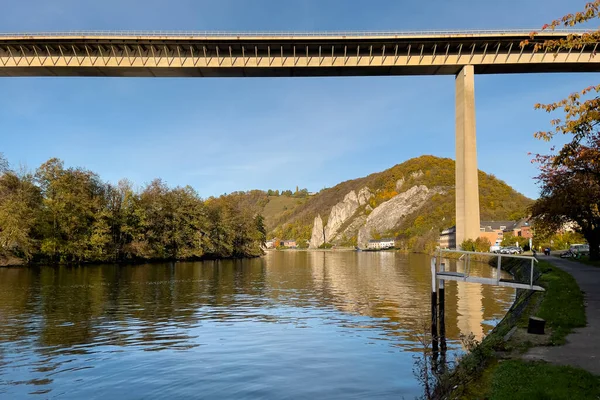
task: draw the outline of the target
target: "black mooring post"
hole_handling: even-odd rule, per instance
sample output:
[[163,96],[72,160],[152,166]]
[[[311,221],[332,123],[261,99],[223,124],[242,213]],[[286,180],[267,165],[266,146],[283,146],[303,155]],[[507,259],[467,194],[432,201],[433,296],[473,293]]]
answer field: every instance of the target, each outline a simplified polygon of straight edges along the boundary
[[436,276],[436,259],[434,256],[431,261],[432,284],[431,299],[431,323],[432,345],[432,349],[435,357],[437,358],[438,346],[438,326],[437,319],[438,315],[437,310]]
[[[444,352],[446,351],[445,321],[445,288],[444,281],[442,278],[439,282],[438,297],[439,295],[439,333],[441,345],[441,351]],[[440,264],[440,272],[443,272],[445,269],[445,265],[442,261]]]

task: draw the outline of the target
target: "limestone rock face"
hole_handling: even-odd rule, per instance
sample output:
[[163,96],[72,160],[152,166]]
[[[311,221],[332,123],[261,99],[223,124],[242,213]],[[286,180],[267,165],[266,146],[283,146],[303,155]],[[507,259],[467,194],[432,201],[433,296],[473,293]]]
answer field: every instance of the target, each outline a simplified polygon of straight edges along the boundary
[[359,212],[363,206],[366,210],[372,210],[368,204],[373,195],[370,189],[366,186],[359,190],[358,194],[353,190],[346,194],[343,200],[334,205],[331,210],[325,227],[323,229],[323,223],[320,215],[314,219],[312,234],[309,244],[309,248],[317,248],[322,244],[326,242],[331,243],[339,243],[343,241],[344,235],[348,239],[355,236],[360,227],[364,225],[367,218],[363,212]]
[[317,248],[325,242],[323,224],[322,219],[319,214],[314,220],[312,232],[311,237],[309,244],[309,248]]
[[363,214],[356,217],[343,231],[338,233],[337,238],[341,240],[344,236],[348,239],[352,238],[362,226],[366,223],[367,216]]
[[424,174],[422,170],[418,170],[418,171],[413,172],[410,174],[411,178],[416,179],[417,179],[423,176]]
[[357,237],[357,244],[359,248],[367,248],[368,243],[372,238],[371,231],[367,229],[367,224],[365,224],[359,229]]
[[365,224],[358,232],[358,245],[362,248],[366,247],[373,231],[382,233],[395,227],[408,215],[414,212],[423,206],[427,200],[434,192],[429,190],[425,185],[421,185],[412,187],[406,191],[397,195],[375,208],[368,217]]
[[368,203],[370,199],[373,195],[369,189],[369,188],[365,186],[358,193],[357,197],[359,205],[362,206]]
[[397,192],[400,192],[401,189],[404,184],[405,180],[404,178],[400,178],[396,183],[395,187]]
[[352,217],[359,207],[359,200],[355,191],[351,191],[345,196],[343,201],[338,203],[332,207],[325,230],[325,241],[332,242],[335,238],[337,236],[338,230],[348,219]]

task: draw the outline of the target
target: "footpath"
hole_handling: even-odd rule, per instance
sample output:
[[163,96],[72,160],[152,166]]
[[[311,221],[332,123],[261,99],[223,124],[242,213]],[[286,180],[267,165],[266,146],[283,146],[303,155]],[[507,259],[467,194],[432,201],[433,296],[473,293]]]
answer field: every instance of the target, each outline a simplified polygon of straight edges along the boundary
[[566,337],[567,343],[561,346],[532,347],[522,358],[526,360],[543,360],[554,364],[578,367],[586,370],[596,375],[600,375],[600,268],[568,260],[550,256],[537,256],[570,274],[574,277],[584,294],[587,323],[586,327],[576,329]]

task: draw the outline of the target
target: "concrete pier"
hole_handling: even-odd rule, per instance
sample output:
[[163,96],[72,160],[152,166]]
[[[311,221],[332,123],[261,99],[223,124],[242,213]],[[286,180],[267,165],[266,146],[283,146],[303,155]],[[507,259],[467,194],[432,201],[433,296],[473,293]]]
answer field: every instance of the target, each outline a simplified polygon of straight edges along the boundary
[[476,136],[474,77],[474,65],[465,65],[456,76],[455,82],[456,92],[456,168],[455,172],[456,184],[456,240],[457,248],[466,239],[475,239],[479,237],[480,221]]

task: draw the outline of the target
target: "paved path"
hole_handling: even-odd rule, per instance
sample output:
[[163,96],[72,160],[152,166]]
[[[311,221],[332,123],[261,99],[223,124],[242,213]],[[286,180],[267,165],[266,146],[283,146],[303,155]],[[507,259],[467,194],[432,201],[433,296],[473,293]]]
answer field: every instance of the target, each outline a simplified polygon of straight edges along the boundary
[[524,359],[535,360],[543,360],[557,364],[576,366],[587,370],[600,376],[600,268],[587,265],[555,257],[549,257],[539,256],[539,258],[545,260],[571,274],[576,280],[584,295],[586,307],[587,327],[579,328],[567,336],[567,342],[564,346],[544,347],[534,347],[525,354]]

